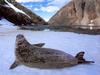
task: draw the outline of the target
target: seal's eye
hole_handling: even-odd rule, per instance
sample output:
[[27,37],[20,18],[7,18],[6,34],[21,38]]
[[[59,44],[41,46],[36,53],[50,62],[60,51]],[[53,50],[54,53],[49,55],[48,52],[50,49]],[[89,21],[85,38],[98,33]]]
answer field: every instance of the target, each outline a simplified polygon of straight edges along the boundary
[[16,37],[19,39],[24,38],[24,35],[20,34],[19,33]]

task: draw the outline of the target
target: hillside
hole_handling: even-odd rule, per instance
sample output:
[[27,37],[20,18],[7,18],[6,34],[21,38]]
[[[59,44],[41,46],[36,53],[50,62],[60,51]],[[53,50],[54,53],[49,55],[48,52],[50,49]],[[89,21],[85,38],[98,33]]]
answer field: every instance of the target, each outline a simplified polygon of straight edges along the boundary
[[52,25],[56,25],[56,26],[60,25],[65,26],[69,26],[73,28],[77,28],[88,29],[92,30],[93,29],[100,29],[100,0],[73,0],[71,1],[63,7],[49,20],[49,24]]

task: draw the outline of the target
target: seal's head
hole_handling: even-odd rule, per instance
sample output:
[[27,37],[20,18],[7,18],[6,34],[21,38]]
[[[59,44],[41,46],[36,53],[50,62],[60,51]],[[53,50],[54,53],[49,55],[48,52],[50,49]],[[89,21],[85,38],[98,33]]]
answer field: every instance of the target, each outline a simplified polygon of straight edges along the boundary
[[29,44],[29,42],[25,39],[24,35],[20,34],[19,33],[16,37],[16,44],[19,45],[24,43]]

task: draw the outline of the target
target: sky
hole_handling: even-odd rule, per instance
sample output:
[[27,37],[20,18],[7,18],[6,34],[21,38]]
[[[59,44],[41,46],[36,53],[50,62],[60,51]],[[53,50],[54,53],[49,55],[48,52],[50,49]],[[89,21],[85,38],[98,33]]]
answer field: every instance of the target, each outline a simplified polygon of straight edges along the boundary
[[22,3],[22,4],[30,9],[38,15],[42,17],[44,20],[48,21],[58,10],[70,1],[71,0],[15,0],[18,2]]

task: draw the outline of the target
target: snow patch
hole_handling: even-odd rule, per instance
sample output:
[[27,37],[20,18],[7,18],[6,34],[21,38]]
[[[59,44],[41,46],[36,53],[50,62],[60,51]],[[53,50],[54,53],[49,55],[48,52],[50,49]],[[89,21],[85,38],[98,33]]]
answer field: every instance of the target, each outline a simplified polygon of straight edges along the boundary
[[18,29],[18,27],[16,26],[14,26],[14,24],[5,19],[1,19],[0,22],[0,32],[5,32],[11,30],[9,31],[14,30]]
[[14,25],[14,24],[5,19],[1,19],[0,21],[0,25],[2,25],[6,27],[9,27]]
[[50,31],[50,29],[45,29],[42,31]]
[[3,6],[10,8],[10,6],[6,4]]

